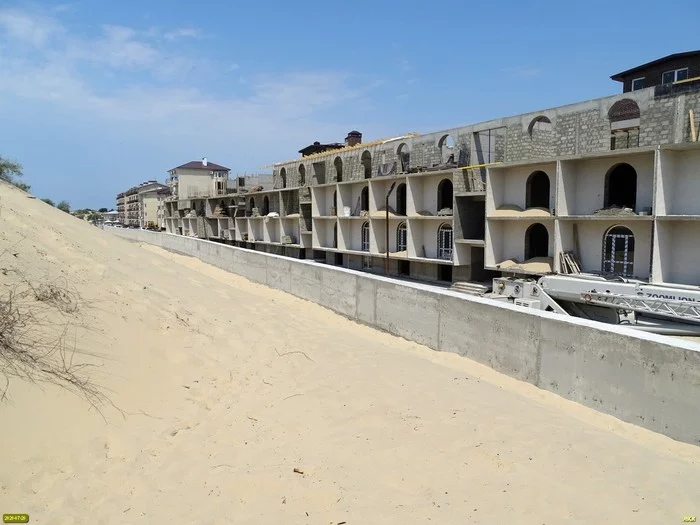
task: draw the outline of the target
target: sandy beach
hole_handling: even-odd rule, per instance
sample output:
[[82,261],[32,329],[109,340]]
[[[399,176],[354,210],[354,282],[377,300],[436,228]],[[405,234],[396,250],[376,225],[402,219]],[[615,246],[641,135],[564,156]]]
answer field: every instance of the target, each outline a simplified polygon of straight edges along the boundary
[[0,405],[3,427],[0,451],[0,512],[30,513],[30,523],[57,524],[195,523],[200,524],[377,524],[450,523],[548,525],[563,523],[610,524],[670,524],[700,513],[700,449],[620,421],[515,380],[456,355],[444,354],[350,321],[312,303],[275,291],[189,258],[120,239],[0,183],[0,284],[4,293],[24,278],[70,286],[80,298],[79,322],[68,322],[63,337],[69,347],[95,355],[75,357],[100,366],[89,372],[110,401],[95,411],[85,400],[57,386],[11,379],[7,400]]

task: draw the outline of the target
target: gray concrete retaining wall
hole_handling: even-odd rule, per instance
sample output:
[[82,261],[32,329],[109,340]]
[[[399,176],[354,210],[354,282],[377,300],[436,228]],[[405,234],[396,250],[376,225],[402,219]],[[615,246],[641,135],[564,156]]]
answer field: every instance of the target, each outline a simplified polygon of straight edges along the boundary
[[175,252],[196,257],[217,267],[317,303],[345,316],[441,351],[453,352],[489,366],[496,370],[623,420],[689,443],[700,445],[700,346],[688,342],[545,312],[531,311],[417,283],[410,283],[308,261],[292,259],[176,235],[136,230],[108,228],[109,232],[127,239],[156,245]]

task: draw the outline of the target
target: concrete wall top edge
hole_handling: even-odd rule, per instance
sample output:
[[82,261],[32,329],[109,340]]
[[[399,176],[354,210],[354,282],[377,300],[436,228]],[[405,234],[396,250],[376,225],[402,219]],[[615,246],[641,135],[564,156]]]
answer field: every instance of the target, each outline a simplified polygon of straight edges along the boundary
[[151,232],[145,232],[154,235],[167,235],[171,237],[190,240],[219,246],[234,251],[257,254],[272,259],[291,261],[298,264],[316,268],[322,268],[363,278],[372,281],[402,286],[453,298],[464,301],[518,313],[526,313],[533,316],[578,326],[583,326],[636,339],[642,341],[650,341],[672,347],[700,352],[700,343],[693,342],[680,339],[672,340],[668,337],[614,325],[609,326],[595,321],[574,317],[567,317],[557,313],[534,310],[526,311],[522,308],[508,303],[504,303],[480,297],[468,295],[448,289],[442,289],[433,285],[401,280],[351,269],[338,267],[313,261],[293,259],[283,256],[259,252],[253,252],[249,250],[202,239],[192,239],[175,234]]

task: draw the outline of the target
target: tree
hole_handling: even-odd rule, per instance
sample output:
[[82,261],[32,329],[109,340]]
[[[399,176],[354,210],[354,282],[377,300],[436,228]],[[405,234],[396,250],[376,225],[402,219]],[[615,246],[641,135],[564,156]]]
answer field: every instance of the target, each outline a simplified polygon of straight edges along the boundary
[[30,186],[16,179],[23,177],[22,165],[16,162],[11,161],[0,156],[0,179],[14,185],[24,191],[29,191]]
[[55,204],[53,200],[49,198],[43,198],[45,199],[40,199],[44,202],[50,205],[55,207]]
[[65,213],[70,213],[70,206],[68,202],[64,200],[63,200],[57,204],[56,207],[62,211],[67,212]]
[[108,212],[108,209],[103,207],[98,210],[100,213],[104,213]]

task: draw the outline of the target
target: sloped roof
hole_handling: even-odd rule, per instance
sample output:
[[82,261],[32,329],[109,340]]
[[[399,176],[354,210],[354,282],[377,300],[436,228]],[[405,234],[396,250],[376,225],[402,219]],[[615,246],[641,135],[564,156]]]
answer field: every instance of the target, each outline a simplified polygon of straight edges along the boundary
[[700,55],[700,49],[695,51],[691,51],[672,54],[638,66],[616,74],[610,77],[612,80],[623,81],[623,77],[629,76],[631,74],[649,67],[675,59]]
[[195,169],[211,171],[230,171],[230,169],[226,167],[210,162],[208,162],[205,166],[201,160],[197,161],[192,161],[172,169]]

